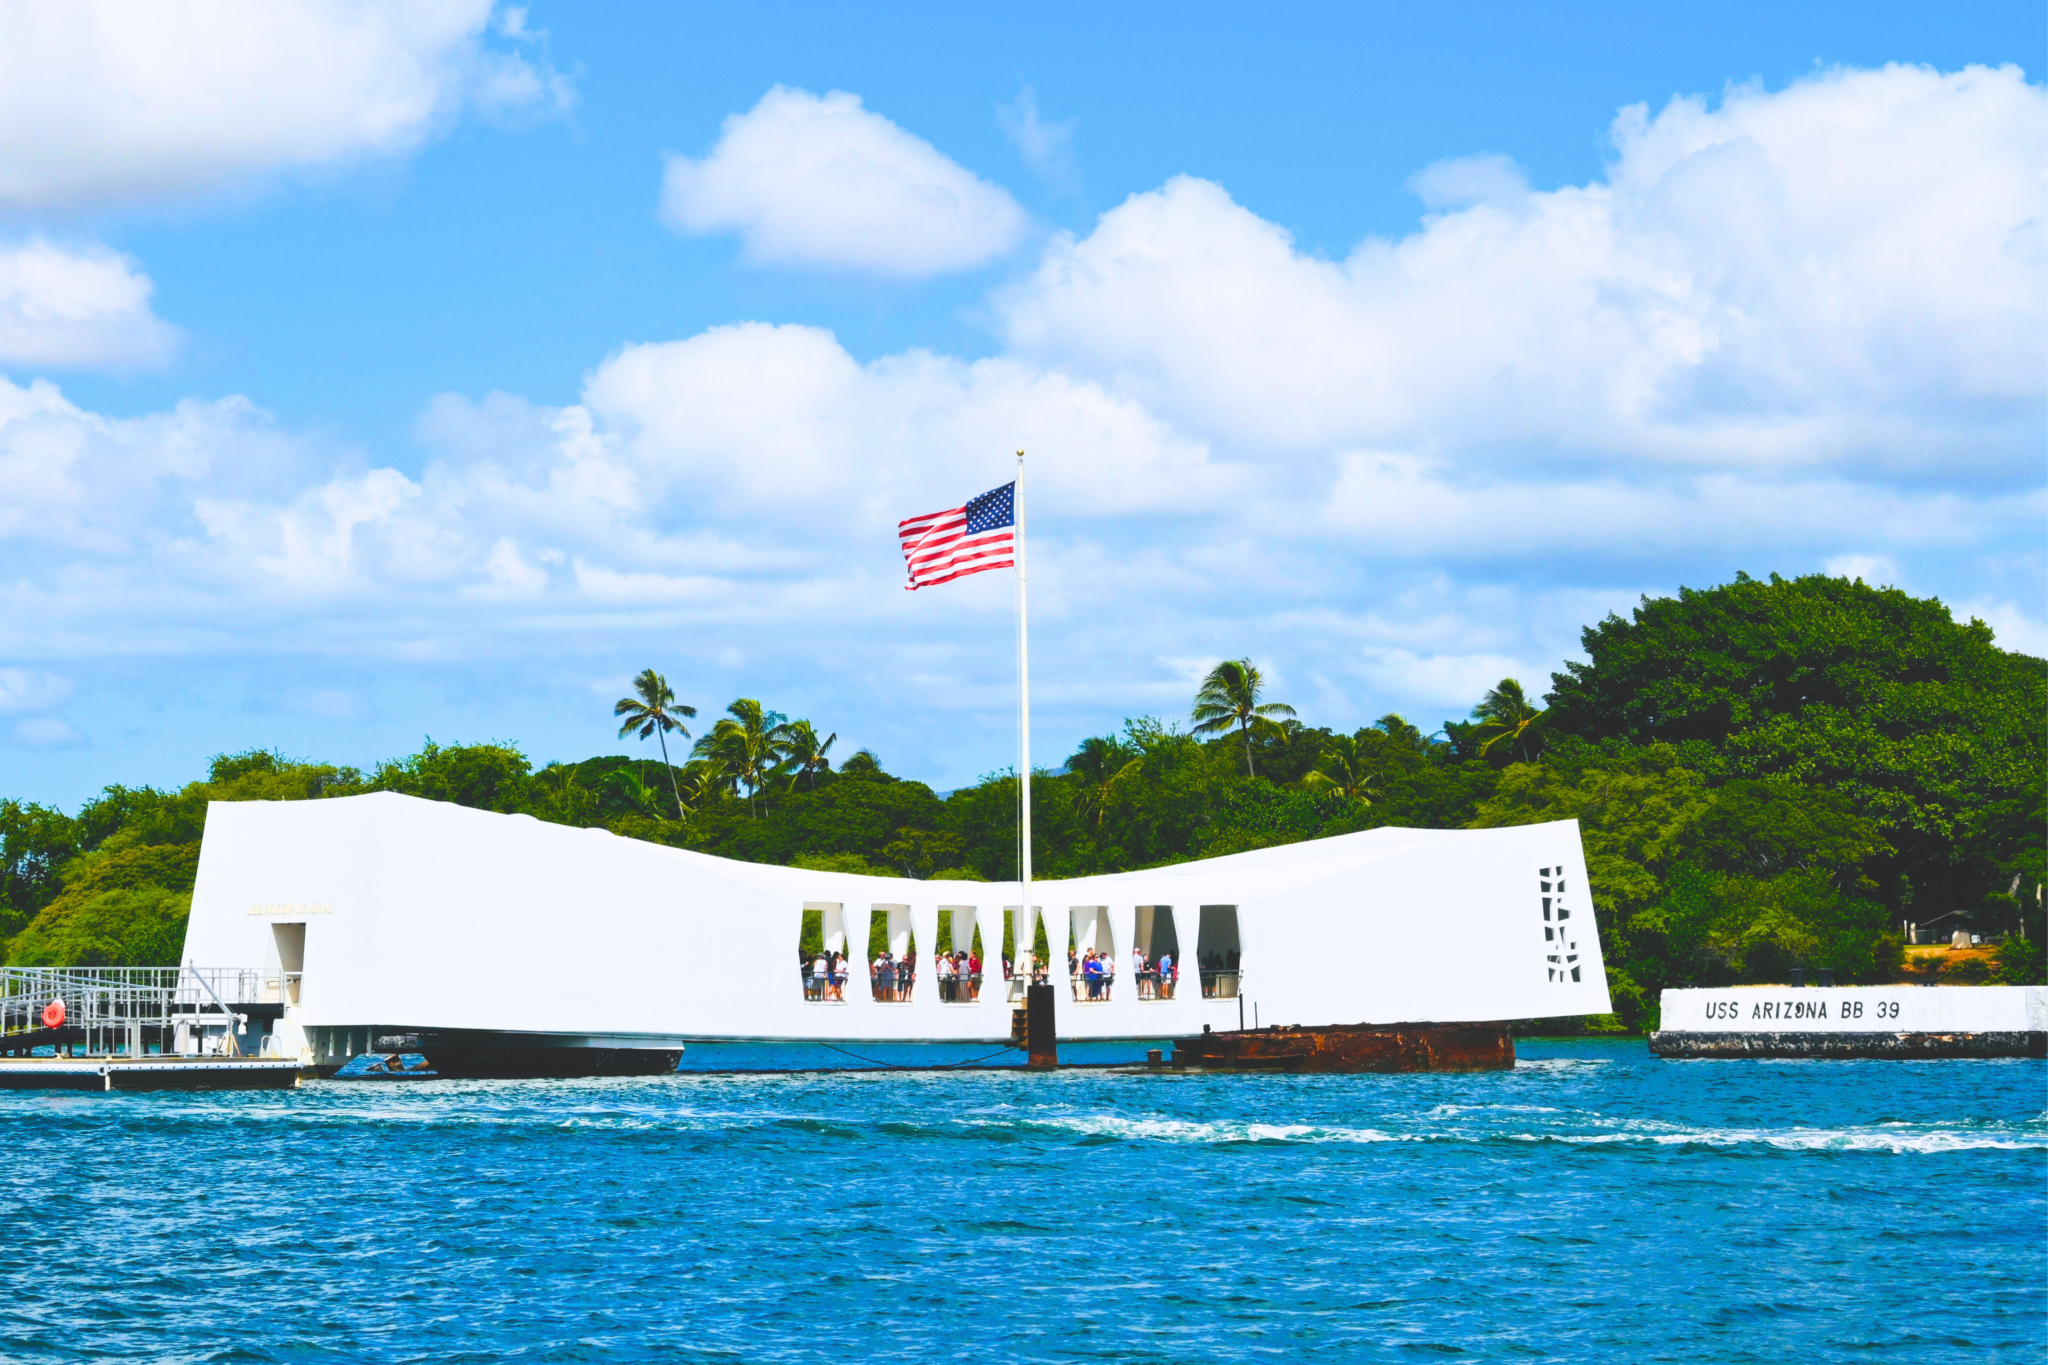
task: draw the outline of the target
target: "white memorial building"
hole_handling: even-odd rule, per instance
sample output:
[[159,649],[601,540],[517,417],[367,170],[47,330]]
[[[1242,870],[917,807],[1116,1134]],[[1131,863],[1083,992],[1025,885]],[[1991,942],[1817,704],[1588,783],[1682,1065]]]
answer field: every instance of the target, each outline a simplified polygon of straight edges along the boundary
[[[1153,1040],[1200,1033],[1206,1027],[1473,1022],[1604,1013],[1611,1009],[1575,821],[1475,831],[1383,829],[1130,873],[1033,883],[1031,916],[1022,916],[1016,882],[921,881],[759,865],[389,793],[302,802],[213,803],[209,809],[184,959],[257,973],[267,1020],[264,1050],[336,1067],[395,1038],[432,1037],[444,1055],[458,1048],[608,1059],[593,1069],[628,1070],[635,1054],[654,1057],[700,1042],[973,1043],[1001,1046],[1011,1035],[1025,970],[1049,971],[1061,1041]],[[973,949],[977,929],[985,960],[981,980],[940,983],[933,952]],[[913,953],[914,981],[877,978],[867,952],[876,920],[898,962]],[[1003,976],[1002,944],[1028,948],[1041,921],[1054,961]],[[851,951],[853,962],[839,983],[813,972],[814,954],[799,954],[808,916],[818,952]],[[1098,981],[1068,981],[1067,950],[1105,955],[1111,973]],[[1163,984],[1135,963],[1172,959],[1178,979]]]

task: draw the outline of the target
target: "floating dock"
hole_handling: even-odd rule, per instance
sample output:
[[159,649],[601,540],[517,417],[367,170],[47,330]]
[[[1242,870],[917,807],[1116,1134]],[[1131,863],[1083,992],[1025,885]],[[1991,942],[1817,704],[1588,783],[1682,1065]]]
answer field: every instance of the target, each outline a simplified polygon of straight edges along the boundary
[[300,1068],[295,1060],[265,1058],[97,1057],[0,1057],[0,1090],[53,1089],[83,1091],[120,1091],[290,1089],[298,1085]]
[[43,1089],[102,1091],[281,1089],[296,1087],[302,1070],[298,1057],[261,1056],[266,1022],[282,1011],[244,1000],[238,1007],[229,1002],[257,995],[255,972],[202,970],[186,968],[0,968],[0,1090]]
[[2048,1058],[2048,987],[1920,987],[1916,986],[1840,987],[1747,986],[1743,987],[1670,989],[1661,993],[1661,1028],[1647,1040],[1653,1054],[1667,1059],[1736,1058],[1886,1059],[1890,1060]]

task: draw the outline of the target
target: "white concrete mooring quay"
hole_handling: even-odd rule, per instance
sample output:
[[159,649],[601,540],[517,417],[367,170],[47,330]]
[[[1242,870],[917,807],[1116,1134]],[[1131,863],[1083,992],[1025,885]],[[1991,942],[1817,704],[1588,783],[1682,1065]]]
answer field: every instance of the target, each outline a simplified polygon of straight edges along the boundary
[[1661,1028],[1648,1039],[1651,1051],[1664,1058],[1816,1058],[1823,1059],[2048,1058],[2048,986],[1925,987],[1904,985],[1855,987],[1748,986],[1670,989],[1661,994]]

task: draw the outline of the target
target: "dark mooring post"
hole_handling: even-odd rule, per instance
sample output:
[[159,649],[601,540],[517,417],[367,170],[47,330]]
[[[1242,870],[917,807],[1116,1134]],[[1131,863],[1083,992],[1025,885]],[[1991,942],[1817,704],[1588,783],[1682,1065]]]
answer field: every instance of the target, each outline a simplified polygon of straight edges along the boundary
[[1035,1070],[1055,1070],[1058,1064],[1054,1016],[1054,997],[1052,984],[1033,984],[1027,986],[1026,1009],[1028,1068]]

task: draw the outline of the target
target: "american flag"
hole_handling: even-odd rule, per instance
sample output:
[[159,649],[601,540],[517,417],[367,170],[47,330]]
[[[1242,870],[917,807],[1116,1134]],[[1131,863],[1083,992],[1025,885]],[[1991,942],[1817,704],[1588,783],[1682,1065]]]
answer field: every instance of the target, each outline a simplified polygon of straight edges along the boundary
[[962,505],[926,515],[909,518],[899,522],[899,536],[909,575],[906,591],[939,584],[983,570],[1013,567],[1014,561],[1014,510],[1016,485],[1013,481],[976,497]]

